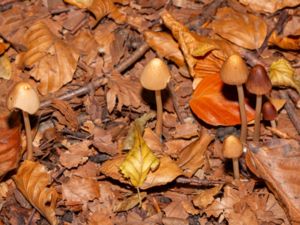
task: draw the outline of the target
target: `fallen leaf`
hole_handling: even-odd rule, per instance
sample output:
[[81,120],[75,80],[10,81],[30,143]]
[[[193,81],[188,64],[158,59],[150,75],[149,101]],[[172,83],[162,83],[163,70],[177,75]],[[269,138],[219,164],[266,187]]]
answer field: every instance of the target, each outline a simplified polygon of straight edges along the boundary
[[11,78],[12,72],[12,67],[9,59],[6,54],[2,54],[4,55],[0,56],[0,78],[2,78],[8,80]]
[[159,32],[147,31],[145,32],[144,33],[145,40],[158,54],[158,55],[174,62],[180,67],[185,65],[184,57],[179,49],[179,47],[172,37],[172,36],[164,32]]
[[282,58],[278,60],[273,62],[270,67],[269,71],[269,75],[273,86],[280,86],[291,87],[295,88],[300,94],[300,81],[295,79],[295,75],[296,77],[295,71],[288,61]]
[[[207,123],[211,125],[217,126],[221,125],[226,126],[231,126],[235,125],[240,124],[240,117],[239,104],[237,100],[237,92],[235,86],[224,85],[219,75],[213,75],[204,78],[197,87],[191,98],[190,102],[190,106],[194,113],[201,119]],[[255,113],[253,109],[247,104],[246,105],[247,120],[250,121],[254,119]]]
[[300,40],[299,36],[294,36],[290,37],[279,35],[275,32],[273,32],[270,37],[269,40],[269,45],[274,45],[279,47],[283,49],[292,50],[299,50],[300,48]]
[[32,68],[30,75],[40,82],[38,88],[41,94],[45,95],[49,93],[52,93],[58,90],[64,85],[73,79],[73,75],[76,69],[79,55],[73,48],[53,34],[44,22],[38,22],[29,28],[25,35],[25,41],[28,51],[25,52],[18,55],[17,64],[21,66],[34,67]]
[[120,169],[125,178],[129,178],[131,182],[131,184],[135,187],[141,187],[143,184],[150,170],[156,170],[159,165],[159,161],[146,144],[141,135],[140,131],[136,128],[135,131],[135,140],[134,145],[130,151],[128,153],[125,159],[122,163],[120,167]]
[[9,44],[5,43],[3,39],[1,37],[0,40],[0,55],[4,53],[5,51],[9,46]]
[[259,48],[263,43],[267,34],[267,26],[263,19],[257,16],[249,14],[241,13],[237,12],[230,8],[226,7],[224,8],[219,8],[216,15],[215,19],[212,21],[211,26],[214,31],[221,36],[226,39],[242,47],[253,50]]
[[134,195],[127,198],[122,201],[117,202],[115,203],[113,211],[116,212],[128,211],[134,207],[139,204],[139,200],[141,199],[142,201],[147,195],[147,193],[145,192],[140,192],[140,196],[137,195],[139,194],[134,194]]
[[219,193],[223,186],[224,185],[219,185],[212,188],[205,190],[200,190],[198,194],[197,195],[193,197],[193,204],[201,209],[201,208],[205,208],[214,201],[215,198],[213,197]]
[[51,225],[57,225],[58,223],[55,214],[56,205],[56,201],[58,197],[58,194],[54,188],[50,186],[51,178],[45,166],[36,162],[25,160],[18,169],[17,174],[12,177],[15,182],[17,187],[30,203],[48,220]]
[[245,5],[250,7],[253,11],[261,11],[271,13],[277,12],[276,11],[286,7],[292,7],[296,6],[300,4],[299,0],[239,0],[239,2]]

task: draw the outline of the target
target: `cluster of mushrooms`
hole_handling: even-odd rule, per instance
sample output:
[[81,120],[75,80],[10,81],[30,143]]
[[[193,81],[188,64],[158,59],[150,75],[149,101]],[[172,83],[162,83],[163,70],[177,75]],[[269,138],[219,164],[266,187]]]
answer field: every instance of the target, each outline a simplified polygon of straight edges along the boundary
[[[263,96],[269,94],[272,88],[272,84],[265,68],[261,65],[256,65],[249,71],[243,59],[237,53],[229,57],[224,63],[221,69],[221,78],[224,83],[228,85],[236,85],[237,89],[240,110],[241,124],[241,133],[238,139],[235,135],[231,135],[225,138],[223,145],[223,154],[225,158],[231,158],[233,163],[234,178],[239,180],[239,168],[238,159],[243,153],[243,147],[245,146],[247,138],[247,119],[245,107],[243,84],[245,84],[247,91],[252,94],[256,95],[256,106],[253,142],[257,145],[259,141],[261,113],[263,113],[264,119],[270,121],[272,126],[276,126],[275,119],[277,115],[277,112],[274,106],[268,101],[267,101],[262,105]],[[160,58],[154,58],[147,63],[140,77],[140,82],[145,89],[155,91],[156,102],[157,106],[157,121],[155,130],[157,135],[161,138],[162,132],[162,116],[163,110],[161,96],[161,92],[167,85],[170,79],[171,75],[167,65]]]

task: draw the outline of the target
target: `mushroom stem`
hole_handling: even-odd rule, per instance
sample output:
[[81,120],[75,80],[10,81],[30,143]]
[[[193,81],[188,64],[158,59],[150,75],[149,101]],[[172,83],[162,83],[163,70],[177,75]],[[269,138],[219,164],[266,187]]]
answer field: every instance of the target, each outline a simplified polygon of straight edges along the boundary
[[261,112],[262,104],[262,95],[257,95],[256,98],[256,108],[255,117],[254,134],[253,139],[254,143],[258,144],[259,143],[260,129]]
[[156,124],[155,131],[159,138],[161,138],[162,132],[162,128],[163,110],[162,103],[161,92],[160,90],[156,90],[155,93],[156,104],[157,112],[157,120]]
[[272,128],[276,128],[276,120],[271,120],[270,123]]
[[245,106],[244,94],[243,87],[242,85],[237,85],[238,98],[239,102],[240,109],[241,125],[241,131],[240,140],[244,146],[245,142],[246,144],[247,132],[247,122]]
[[234,179],[239,179],[240,175],[239,177],[239,165],[238,158],[234,158],[232,159],[233,165]]
[[32,160],[33,156],[32,144],[32,140],[31,127],[29,117],[27,112],[23,111],[22,111],[25,127],[27,142],[27,160]]

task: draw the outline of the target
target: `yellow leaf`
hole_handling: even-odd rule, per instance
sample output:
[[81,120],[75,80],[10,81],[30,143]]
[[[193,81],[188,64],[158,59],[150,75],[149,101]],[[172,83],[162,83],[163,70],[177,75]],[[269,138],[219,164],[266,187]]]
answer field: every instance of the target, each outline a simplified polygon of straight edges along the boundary
[[11,78],[12,70],[11,64],[9,59],[6,54],[5,54],[0,57],[0,78],[2,78],[8,80]]
[[30,203],[48,220],[51,225],[55,225],[58,224],[57,220],[55,215],[56,201],[58,197],[58,193],[56,191],[53,187],[48,187],[51,180],[51,178],[46,168],[42,165],[36,162],[25,160],[19,168],[17,174],[13,176],[15,182],[17,187]]
[[122,164],[121,163],[120,169],[125,178],[129,178],[133,186],[138,187],[142,186],[150,170],[150,168],[153,172],[159,165],[159,160],[152,152],[146,144],[142,137],[140,132],[139,129],[135,128],[135,137],[134,144],[132,148],[128,153],[125,159]]
[[218,9],[216,17],[213,21],[211,25],[214,31],[221,36],[226,39],[242,47],[253,50],[259,48],[263,43],[265,39],[267,32],[267,26],[263,19],[257,16],[249,14],[241,13],[237,12],[230,8],[227,7]]
[[295,79],[295,71],[287,60],[283,59],[279,59],[271,64],[269,74],[271,81],[273,86],[280,86],[291,87],[295,88],[300,94],[300,81]]

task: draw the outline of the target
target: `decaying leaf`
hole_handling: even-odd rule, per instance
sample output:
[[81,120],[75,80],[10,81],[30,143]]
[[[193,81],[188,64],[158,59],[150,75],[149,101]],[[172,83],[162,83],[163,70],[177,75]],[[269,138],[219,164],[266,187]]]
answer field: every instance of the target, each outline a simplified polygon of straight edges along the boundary
[[159,165],[159,159],[154,155],[146,144],[141,135],[141,133],[136,127],[135,132],[135,141],[134,145],[127,155],[120,167],[120,169],[125,178],[129,178],[133,186],[137,187],[141,187],[143,184],[150,170],[154,171]]
[[12,72],[12,67],[9,59],[6,54],[2,54],[4,55],[0,56],[0,78],[2,78],[8,80],[11,78]]
[[240,0],[238,1],[245,5],[250,7],[253,11],[261,11],[271,13],[277,12],[276,11],[286,7],[292,7],[296,6],[300,4],[299,0]]
[[297,197],[300,196],[300,185],[299,180],[300,174],[299,157],[299,142],[291,140],[278,140],[273,141],[263,147],[258,147],[250,145],[250,149],[247,153],[246,160],[247,165],[253,173],[265,180],[269,188],[281,199],[283,207],[286,209],[290,218],[293,223],[300,223],[300,199]]
[[280,86],[291,87],[295,88],[300,94],[300,81],[295,79],[295,71],[288,61],[282,58],[272,63],[270,67],[269,74],[271,81],[273,86]]
[[9,44],[3,42],[5,41],[1,38],[0,39],[0,55],[4,53],[5,51],[9,46]]
[[113,212],[117,212],[127,211],[139,204],[140,197],[142,201],[147,195],[147,193],[145,192],[140,192],[140,196],[137,195],[139,194],[134,194],[134,195],[129,197],[122,201],[117,202],[114,206]]
[[[207,123],[216,126],[221,125],[226,126],[230,126],[240,124],[240,118],[239,105],[237,99],[237,94],[235,86],[231,86],[225,85],[221,80],[219,75],[213,75],[204,78],[197,87],[191,98],[190,102],[190,106],[194,113],[201,119]],[[248,122],[254,119],[255,111],[246,103],[246,110]]]
[[269,39],[269,43],[270,45],[274,45],[279,47],[283,49],[292,50],[299,50],[300,48],[300,40],[299,36],[296,36],[290,37],[278,35],[276,32],[273,32]]
[[48,220],[51,225],[55,225],[58,224],[55,214],[56,205],[56,201],[58,197],[58,193],[56,191],[52,186],[48,187],[51,181],[51,178],[45,166],[36,162],[25,160],[21,165],[18,170],[16,175],[12,176],[15,182],[17,187],[30,203]]
[[179,67],[184,66],[185,63],[184,58],[180,50],[178,45],[174,40],[171,35],[168,34],[164,32],[159,32],[147,31],[145,32],[144,33],[145,41],[162,57],[164,57],[176,63]]
[[193,198],[193,204],[198,207],[201,208],[205,208],[214,201],[214,196],[218,194],[221,189],[222,189],[223,185],[219,185],[212,188],[205,190],[200,190],[198,194]]
[[267,32],[267,26],[263,19],[257,16],[249,14],[241,13],[237,12],[230,8],[227,7],[218,9],[216,16],[211,25],[214,31],[221,36],[226,39],[242,47],[253,50],[253,49],[257,49],[261,46],[265,39]]
[[80,55],[73,48],[53,34],[44,22],[38,22],[29,28],[25,35],[25,43],[29,51],[19,54],[18,64],[21,66],[33,67],[30,74],[33,77],[40,82],[38,88],[41,94],[45,95],[49,93],[52,93],[58,90],[65,84],[71,81],[77,66],[77,61]]

